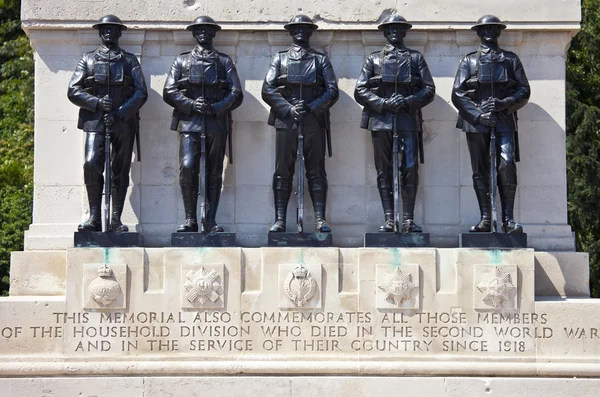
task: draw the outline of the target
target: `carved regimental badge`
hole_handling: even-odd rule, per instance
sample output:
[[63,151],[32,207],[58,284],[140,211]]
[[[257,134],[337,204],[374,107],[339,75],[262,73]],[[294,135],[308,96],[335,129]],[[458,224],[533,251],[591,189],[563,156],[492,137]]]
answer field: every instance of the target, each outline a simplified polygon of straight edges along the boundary
[[208,271],[203,267],[196,271],[192,270],[187,272],[186,277],[187,280],[184,285],[186,291],[185,298],[191,303],[197,302],[201,305],[205,305],[207,301],[216,302],[220,297],[218,291],[222,284],[218,280],[220,274],[213,269]]
[[116,300],[122,292],[119,284],[113,276],[112,270],[105,264],[98,269],[98,277],[91,282],[88,289],[93,300],[101,306],[106,307]]
[[497,308],[501,307],[507,302],[511,302],[515,297],[517,288],[513,284],[511,274],[502,272],[497,266],[495,269],[495,275],[491,279],[481,281],[477,286],[477,288],[482,295],[481,300],[488,305]]
[[307,268],[299,264],[286,278],[284,284],[285,295],[298,307],[302,307],[312,298],[315,293],[317,288],[317,284],[314,278]]
[[418,291],[418,285],[414,284],[412,280],[412,274],[408,273],[404,273],[397,267],[394,272],[386,275],[386,279],[384,284],[378,287],[385,293],[385,300],[390,303],[400,306],[404,300],[412,301]]

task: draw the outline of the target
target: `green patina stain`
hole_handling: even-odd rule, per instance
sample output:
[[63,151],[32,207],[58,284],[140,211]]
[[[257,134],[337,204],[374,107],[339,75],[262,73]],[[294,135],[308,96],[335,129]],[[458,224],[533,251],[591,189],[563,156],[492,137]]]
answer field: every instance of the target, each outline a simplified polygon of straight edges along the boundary
[[488,252],[490,259],[490,263],[494,264],[496,265],[501,264],[502,260],[501,259],[501,251],[499,250],[490,250]]
[[398,248],[392,248],[393,260],[394,267],[400,267],[401,263],[401,258],[400,249]]
[[315,238],[320,241],[325,241],[327,238],[329,234],[327,233],[315,233]]
[[109,264],[110,262],[110,255],[111,257],[110,249],[108,248],[104,248],[104,264]]
[[299,263],[303,265],[304,265],[304,253],[305,249],[301,248],[300,250]]

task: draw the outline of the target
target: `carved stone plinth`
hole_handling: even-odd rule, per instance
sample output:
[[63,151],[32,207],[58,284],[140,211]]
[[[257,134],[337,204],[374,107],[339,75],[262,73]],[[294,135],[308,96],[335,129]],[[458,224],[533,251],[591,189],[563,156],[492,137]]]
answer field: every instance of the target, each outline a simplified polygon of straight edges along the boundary
[[221,232],[223,233],[171,233],[171,246],[174,247],[236,247],[236,233]]
[[430,233],[365,233],[364,240],[364,247],[371,247],[430,247]]
[[459,247],[464,248],[527,248],[527,234],[525,233],[518,234],[496,233],[463,233],[459,235]]
[[332,233],[268,233],[268,247],[330,247],[332,246]]
[[74,232],[74,247],[79,248],[98,248],[121,247],[138,247],[142,246],[142,236],[140,233],[132,232],[121,233],[107,232]]

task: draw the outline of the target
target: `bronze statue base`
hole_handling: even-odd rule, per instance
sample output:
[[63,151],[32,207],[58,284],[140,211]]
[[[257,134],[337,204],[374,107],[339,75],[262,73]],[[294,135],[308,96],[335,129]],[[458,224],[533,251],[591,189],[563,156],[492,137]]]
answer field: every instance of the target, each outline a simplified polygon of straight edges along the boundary
[[74,247],[79,248],[96,248],[100,247],[104,248],[115,247],[142,247],[142,234],[135,232],[126,232],[122,233],[108,232],[74,232]]
[[268,233],[268,247],[330,247],[332,246],[332,233]]
[[171,247],[236,247],[236,234],[227,232],[209,233],[182,232],[171,233]]
[[430,247],[430,233],[402,233],[380,232],[378,233],[365,233],[364,238],[364,247],[378,247],[382,248],[387,247]]
[[459,248],[491,248],[493,249],[498,248],[527,248],[527,234],[525,233],[512,234],[502,233],[463,233],[459,235]]

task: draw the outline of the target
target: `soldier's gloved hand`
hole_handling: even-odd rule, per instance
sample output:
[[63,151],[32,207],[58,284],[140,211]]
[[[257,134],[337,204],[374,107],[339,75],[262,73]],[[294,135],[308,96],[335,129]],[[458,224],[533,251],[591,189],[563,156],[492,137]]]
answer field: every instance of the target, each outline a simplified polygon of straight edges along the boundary
[[485,126],[491,127],[495,127],[497,120],[496,116],[492,113],[488,112],[489,113],[484,113],[480,115],[477,119],[477,122]]
[[212,105],[204,100],[203,98],[199,98],[194,101],[194,105],[193,108],[195,112],[200,114],[209,115],[214,114],[214,110],[212,109]]
[[104,115],[103,118],[105,125],[110,126],[114,124],[114,122],[118,117],[117,113],[115,112],[111,112]]
[[390,98],[386,99],[384,103],[384,110],[391,111],[395,113],[399,112],[406,104],[403,96],[399,94],[393,94]]
[[494,102],[494,106],[496,111],[500,111],[508,108],[510,104],[509,100],[507,99],[503,99],[493,98]]
[[489,98],[485,100],[480,104],[479,109],[484,113],[490,113],[496,111],[495,101],[494,98]]
[[112,99],[107,95],[101,98],[100,97],[99,103],[100,109],[105,112],[110,112],[112,109]]
[[300,101],[294,105],[290,111],[291,116],[294,120],[298,121],[303,119],[307,111],[307,107],[303,101]]

